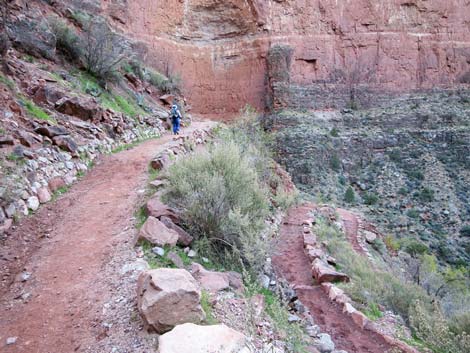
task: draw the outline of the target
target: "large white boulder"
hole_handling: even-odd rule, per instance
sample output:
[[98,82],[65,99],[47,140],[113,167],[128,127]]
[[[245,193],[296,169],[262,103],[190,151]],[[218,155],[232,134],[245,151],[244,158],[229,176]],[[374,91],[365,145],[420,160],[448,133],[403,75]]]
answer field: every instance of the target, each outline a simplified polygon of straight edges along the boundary
[[147,325],[159,333],[163,333],[171,330],[174,326],[185,323],[199,323],[205,319],[205,315],[200,303],[201,295],[201,291],[196,281],[189,272],[183,269],[176,269],[160,268],[162,269],[150,270],[142,273],[139,278],[137,291],[138,297],[138,308],[141,315]]
[[171,331],[159,337],[159,353],[252,353],[253,351],[249,346],[246,338],[243,334],[224,325],[200,326],[189,323],[177,326]]

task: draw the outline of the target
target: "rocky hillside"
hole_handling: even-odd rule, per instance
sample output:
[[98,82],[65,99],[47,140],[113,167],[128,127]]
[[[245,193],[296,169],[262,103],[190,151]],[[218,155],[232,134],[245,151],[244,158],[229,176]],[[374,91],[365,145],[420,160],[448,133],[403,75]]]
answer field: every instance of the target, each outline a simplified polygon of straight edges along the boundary
[[380,226],[383,234],[392,234],[399,239],[413,237],[426,243],[445,262],[466,265],[470,258],[470,245],[468,235],[470,218],[469,199],[470,133],[468,117],[470,113],[470,96],[462,91],[415,96],[392,101],[387,107],[362,110],[352,110],[313,112],[304,112],[285,110],[266,119],[276,136],[275,148],[278,153],[278,159],[285,165],[297,184],[306,192],[322,200],[357,208],[365,213]]
[[184,110],[184,101],[169,93],[178,91],[176,85],[163,75],[134,59],[136,51],[133,42],[111,28],[104,18],[81,17],[73,12],[59,13],[44,2],[33,2],[27,5],[19,1],[7,3],[3,21],[0,84],[0,103],[2,107],[0,121],[0,234],[6,233],[15,221],[36,211],[42,203],[46,203],[65,190],[86,172],[100,154],[117,151],[135,142],[161,135],[165,130],[169,104],[178,101]]

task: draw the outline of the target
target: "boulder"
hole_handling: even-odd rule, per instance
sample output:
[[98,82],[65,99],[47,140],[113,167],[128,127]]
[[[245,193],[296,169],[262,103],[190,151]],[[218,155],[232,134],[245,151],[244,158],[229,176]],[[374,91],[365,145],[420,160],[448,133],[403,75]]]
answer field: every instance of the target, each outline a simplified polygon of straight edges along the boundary
[[193,263],[191,266],[191,272],[195,279],[200,283],[202,288],[212,293],[216,293],[222,290],[227,289],[230,287],[229,279],[226,273],[206,270],[203,266],[197,263]]
[[39,134],[51,138],[56,137],[54,136],[68,135],[69,133],[65,128],[58,126],[48,126],[46,125],[42,126],[36,127],[34,131]]
[[319,335],[319,338],[315,341],[314,346],[322,353],[330,353],[334,351],[335,349],[335,345],[332,340],[330,336],[330,335],[324,333]]
[[377,239],[377,235],[374,233],[366,230],[363,235],[365,239],[368,243],[372,243]]
[[8,230],[9,230],[13,223],[13,220],[9,218],[4,221],[2,225],[0,222],[0,234],[2,234]]
[[313,276],[317,281],[318,283],[329,282],[335,282],[339,281],[344,282],[349,282],[349,278],[346,274],[338,272],[332,267],[327,264],[320,259],[314,259],[312,267],[312,272]]
[[32,210],[32,211],[36,211],[39,207],[40,203],[38,197],[34,196],[32,196],[27,199],[27,204],[28,208]]
[[147,201],[146,206],[147,215],[152,217],[159,218],[164,216],[168,217],[174,222],[178,220],[178,218],[175,212],[168,206],[161,202],[159,196],[156,196]]
[[86,121],[100,120],[102,115],[102,111],[97,104],[93,99],[85,99],[77,97],[65,97],[56,102],[56,110],[64,114],[70,115]]
[[171,94],[165,94],[160,97],[160,100],[164,103],[168,105],[172,105],[175,99],[175,96]]
[[26,131],[21,130],[17,133],[19,137],[19,139],[21,144],[27,147],[31,147],[37,143],[40,142],[39,136],[35,135],[32,134]]
[[193,237],[183,229],[174,223],[169,217],[165,216],[161,216],[160,221],[167,226],[167,228],[174,230],[178,235],[178,245],[185,247],[189,246],[193,240]]
[[175,246],[178,240],[178,234],[174,231],[168,228],[161,222],[157,218],[153,217],[149,217],[140,230],[137,241],[146,240],[152,244],[161,247],[166,245]]
[[137,292],[138,296],[138,309],[145,323],[151,328],[160,334],[171,330],[174,326],[185,323],[199,323],[205,319],[205,314],[200,304],[201,292],[199,287],[196,281],[189,272],[183,269],[177,269],[159,268],[161,269],[151,270],[144,272],[139,276]]
[[11,146],[15,144],[15,142],[12,136],[6,135],[8,136],[0,136],[0,147],[2,146],[9,145]]
[[38,104],[46,104],[54,106],[56,102],[63,98],[66,94],[65,91],[59,90],[56,85],[50,84],[48,85],[42,85],[37,87],[34,93],[33,100]]
[[243,334],[224,325],[202,326],[187,323],[176,327],[171,331],[159,337],[159,353],[250,353],[254,352],[249,347],[247,339]]
[[64,136],[60,135],[62,136],[57,136],[53,137],[53,142],[59,147],[64,150],[73,154],[76,154],[78,147],[77,143],[69,136]]

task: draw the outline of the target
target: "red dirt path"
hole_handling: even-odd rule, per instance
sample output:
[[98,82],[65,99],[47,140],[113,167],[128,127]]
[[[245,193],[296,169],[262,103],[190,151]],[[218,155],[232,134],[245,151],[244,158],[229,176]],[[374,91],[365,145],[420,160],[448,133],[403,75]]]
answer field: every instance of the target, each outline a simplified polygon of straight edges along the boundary
[[[133,225],[133,214],[139,197],[137,191],[146,185],[148,162],[160,151],[172,143],[172,136],[165,136],[159,139],[148,141],[130,150],[107,156],[67,193],[57,201],[40,209],[37,214],[24,220],[9,236],[2,253],[8,260],[1,270],[13,273],[24,268],[33,274],[27,282],[16,281],[11,284],[5,280],[0,303],[0,351],[7,353],[59,353],[82,352],[99,340],[96,336],[96,327],[102,312],[104,303],[109,300],[109,289],[105,284],[108,278],[104,278],[103,268],[116,254],[118,245],[131,241],[125,235]],[[184,130],[183,134],[202,127],[208,127],[208,123],[193,123],[192,127]],[[5,346],[6,337],[19,337],[15,344]],[[18,299],[26,292],[30,298],[23,301]]]
[[342,309],[339,305],[330,301],[320,286],[314,284],[311,274],[311,264],[304,252],[303,245],[303,221],[309,218],[308,214],[315,206],[311,204],[307,204],[291,209],[284,220],[280,230],[280,237],[275,256],[273,256],[273,264],[277,274],[286,279],[296,290],[299,298],[310,311],[316,324],[320,326],[322,332],[330,334],[336,345],[336,349],[342,349],[352,353],[384,353],[392,348],[383,338],[373,332],[360,330],[348,315],[343,314]]

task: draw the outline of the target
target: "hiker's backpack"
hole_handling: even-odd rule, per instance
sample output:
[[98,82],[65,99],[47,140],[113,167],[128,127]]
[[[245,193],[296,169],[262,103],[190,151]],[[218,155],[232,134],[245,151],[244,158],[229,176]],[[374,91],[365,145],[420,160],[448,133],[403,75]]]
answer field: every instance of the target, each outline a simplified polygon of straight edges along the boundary
[[172,109],[171,112],[171,116],[172,122],[175,122],[179,117],[180,119],[180,117],[179,113],[177,109]]

